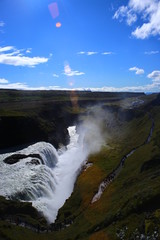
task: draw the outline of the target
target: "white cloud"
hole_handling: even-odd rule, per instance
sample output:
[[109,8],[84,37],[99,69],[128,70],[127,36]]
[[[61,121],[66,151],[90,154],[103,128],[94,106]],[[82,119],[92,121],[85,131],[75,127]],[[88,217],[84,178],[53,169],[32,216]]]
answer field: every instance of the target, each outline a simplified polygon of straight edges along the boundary
[[55,73],[54,72],[52,76],[56,78],[59,78],[59,75]]
[[[160,92],[160,70],[155,70],[150,73],[146,76],[150,79],[152,79],[152,83],[141,86],[131,86],[117,87],[107,86],[96,88],[89,87],[85,88],[74,88],[74,90],[84,91],[85,90],[97,91],[104,92]],[[0,78],[0,88],[5,89],[10,89],[29,90],[73,90],[73,88],[63,88],[59,86],[51,86],[43,87],[45,86],[35,87],[31,87],[29,86],[25,83],[21,82],[9,83],[9,81],[3,78]],[[69,66],[69,69],[67,69],[69,75],[65,74],[68,76],[74,76],[74,73],[73,75],[71,74],[75,72],[77,73],[79,71],[72,71]]]
[[70,64],[66,64],[64,67],[64,75],[71,77],[72,76],[78,76],[86,74],[84,72],[80,72],[76,70],[76,71],[71,69],[69,65]]
[[8,80],[4,79],[5,78],[0,78],[0,84],[4,84],[8,83]]
[[[55,89],[59,90],[61,89],[60,86],[54,86],[42,87],[44,86],[36,87],[31,87],[26,84],[27,83],[19,82],[11,83],[7,80],[3,78],[0,78],[0,89],[11,89],[26,90],[57,90]],[[64,90],[66,90],[65,88]]]
[[15,66],[21,66],[34,67],[39,64],[42,63],[44,63],[48,61],[48,58],[42,57],[30,57],[24,56],[23,50],[18,50],[16,49],[12,46],[8,46],[4,47],[1,47],[0,50],[0,63],[3,64]]
[[32,50],[32,48],[28,48],[26,51],[26,53],[30,54]]
[[138,75],[144,74],[144,70],[137,67],[133,67],[128,69],[130,70],[128,71],[136,71],[134,72]]
[[87,52],[88,57],[89,56],[93,55],[98,54],[98,52],[90,51],[91,52]]
[[113,54],[113,52],[103,52],[102,55],[109,55]]
[[148,84],[141,86],[132,86],[116,87],[105,87],[107,86],[100,88],[91,88],[90,87],[91,91],[96,91],[113,92],[160,92],[160,71],[158,70],[156,70],[147,75],[147,77],[150,79],[152,79],[152,82],[149,84]]
[[160,85],[156,85],[152,83],[153,84],[150,84],[142,86],[133,86],[117,87],[118,88],[114,87],[105,86],[101,88],[90,88],[91,91],[95,91],[108,92],[159,92],[160,90]]
[[81,55],[85,55],[87,53],[83,51],[78,52],[77,54]]
[[129,26],[133,24],[133,23],[137,21],[138,17],[143,21],[141,25],[137,26],[135,30],[132,33],[133,36],[140,39],[144,39],[149,37],[152,36],[160,35],[160,1],[156,0],[143,0],[145,1],[139,0],[130,0],[127,6],[121,6],[115,13],[113,17],[115,19],[119,19],[121,22],[124,18]]
[[155,83],[159,83],[160,85],[160,71],[158,70],[156,70],[147,75],[148,78],[153,79],[154,84]]
[[5,89],[27,89],[28,85],[27,87],[27,84],[18,82],[16,83],[9,83],[9,81],[8,80],[4,78],[0,78],[0,88]]
[[[89,87],[85,88],[74,88],[74,90],[84,91],[85,90],[97,91],[104,92],[159,92],[160,90],[160,71],[158,70],[156,70],[149,74],[148,75],[147,77],[153,80],[152,81],[150,84],[149,84],[141,86],[131,86],[117,87],[107,86],[96,88]],[[3,78],[1,83],[0,81],[0,88],[5,89],[10,89],[29,90],[73,90],[73,88],[63,88],[59,86],[51,86],[43,87],[45,86],[35,87],[31,87],[29,86],[25,83],[15,82],[17,83],[9,83],[9,81],[5,79],[4,80]],[[5,82],[3,82],[3,80],[7,81]]]
[[124,18],[125,18],[127,23],[129,26],[133,24],[133,23],[137,21],[137,17],[135,13],[126,6],[121,6],[115,13],[113,17],[113,19],[119,19],[120,21],[120,23],[123,19]]
[[147,0],[143,1],[139,0],[130,0],[128,6],[129,4],[129,8],[133,9],[134,11],[139,12],[146,10],[145,16],[147,12],[148,15],[148,13],[153,11],[153,9],[154,11],[156,7],[158,2],[157,0]]
[[81,51],[77,53],[77,54],[81,55],[85,55],[89,56],[93,55],[98,54],[98,52],[92,51],[84,52],[86,51]]
[[4,47],[0,47],[0,53],[7,52],[13,50],[14,50],[16,49],[12,46],[8,46]]
[[[16,82],[16,83],[1,84],[0,82],[0,89],[10,89],[25,90],[74,90],[70,88],[63,88],[59,86],[49,86],[45,87],[47,86],[33,87],[29,86],[25,83]],[[85,90],[81,88],[76,88],[78,89],[74,89],[77,90]]]
[[85,52],[86,51],[82,51],[77,53],[79,55],[85,55],[90,56],[98,54],[105,55],[109,55],[114,54],[114,53],[110,51],[106,51],[101,53],[95,51],[91,51]]
[[121,22],[123,19],[123,17],[126,17],[128,11],[128,7],[126,6],[120,6],[119,8],[115,13],[113,17],[113,19],[119,19]]
[[160,52],[158,51],[146,51],[145,54],[147,55],[151,55],[158,54]]
[[0,83],[0,88],[3,89],[12,89],[27,90],[28,89],[26,84],[25,83],[21,83],[17,82],[18,83],[10,83],[1,85]]
[[[89,87],[87,88],[74,88],[74,90],[83,91],[87,90],[105,92],[150,92],[159,92],[160,90],[160,83],[154,83],[150,84],[142,86],[134,86],[116,87],[107,86],[96,88]],[[3,89],[11,89],[28,90],[73,90],[73,88],[66,88],[58,86],[51,86],[43,87],[45,86],[35,87],[31,87],[24,83],[21,83],[17,82],[19,83],[1,84],[0,83],[0,88]]]
[[2,21],[0,21],[0,27],[4,27],[5,23]]

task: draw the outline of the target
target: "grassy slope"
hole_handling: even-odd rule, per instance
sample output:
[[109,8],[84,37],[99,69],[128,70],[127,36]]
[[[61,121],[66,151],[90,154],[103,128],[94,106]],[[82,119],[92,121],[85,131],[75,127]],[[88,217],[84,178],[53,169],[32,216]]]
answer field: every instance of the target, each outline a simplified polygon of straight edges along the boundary
[[[123,131],[126,131],[127,134],[130,128],[129,134],[121,135],[111,142],[112,149],[108,148],[103,148],[101,152],[89,158],[89,161],[93,162],[93,166],[86,171],[82,173],[79,177],[75,187],[75,190],[71,197],[60,211],[59,221],[62,221],[65,215],[65,212],[71,212],[71,215],[79,216],[75,218],[75,223],[69,228],[64,231],[64,235],[60,236],[61,239],[68,239],[64,236],[70,236],[72,240],[79,235],[79,238],[82,239],[88,236],[98,228],[104,228],[104,226],[109,224],[115,221],[115,216],[120,215],[121,208],[128,200],[128,198],[132,199],[134,190],[137,191],[135,188],[133,191],[126,193],[126,187],[125,185],[127,176],[132,182],[130,171],[131,170],[134,177],[134,171],[137,171],[137,161],[134,161],[135,166],[134,165],[132,169],[127,170],[127,162],[121,174],[118,177],[106,190],[99,201],[91,205],[90,203],[93,196],[97,190],[100,182],[117,166],[121,158],[130,151],[133,147],[138,146],[143,143],[148,135],[149,129],[151,123],[146,122],[147,116],[145,116],[143,120],[139,119],[135,120],[129,124],[125,122]],[[76,234],[73,238],[73,231]],[[136,134],[141,131],[141,135]],[[129,162],[131,157],[126,161]],[[128,172],[124,174],[124,170]],[[133,207],[129,207],[129,211]],[[142,131],[142,126],[145,127]],[[138,180],[135,180],[136,185]],[[135,129],[136,126],[138,126],[136,130]],[[131,185],[129,184],[129,190]],[[133,172],[134,167],[136,168]],[[123,212],[127,211],[125,209]],[[119,137],[123,136],[123,138]],[[132,133],[131,128],[133,131]]]
[[[59,238],[57,239],[90,239],[104,239],[116,239],[116,230],[124,226],[122,225],[127,225],[129,229],[126,234],[126,239],[128,239],[131,234],[137,227],[142,226],[146,228],[146,232],[148,226],[145,217],[145,213],[149,211],[154,212],[160,206],[156,206],[160,192],[159,183],[160,177],[156,166],[141,173],[141,168],[143,163],[160,156],[160,150],[157,141],[159,141],[159,108],[155,107],[152,113],[155,120],[155,130],[151,142],[137,150],[133,155],[128,158],[124,168],[117,178],[106,190],[99,201],[91,205],[90,202],[94,194],[97,190],[99,184],[104,178],[117,164],[124,154],[126,154],[134,147],[141,145],[147,137],[151,126],[151,121],[149,121],[147,115],[135,119],[129,123],[127,122],[121,127],[126,134],[124,135],[120,134],[109,143],[114,149],[103,148],[99,154],[90,157],[89,161],[93,162],[93,166],[79,176],[74,192],[71,197],[60,211],[58,220],[62,222],[68,212],[76,217],[73,226],[58,234]],[[93,234],[94,230],[97,233]],[[155,208],[151,209],[153,205]]]
[[[117,239],[115,232],[127,226],[128,228],[125,239],[129,239],[129,237],[138,226],[141,231],[145,228],[145,232],[154,230],[154,225],[160,224],[157,219],[160,215],[158,209],[160,208],[159,204],[160,184],[159,185],[160,176],[159,165],[152,164],[148,170],[141,172],[141,168],[145,162],[160,157],[160,140],[159,136],[160,122],[160,107],[156,106],[151,110],[155,121],[155,129],[150,143],[140,148],[131,156],[127,160],[123,169],[120,174],[110,186],[105,191],[99,201],[91,205],[90,203],[93,196],[96,192],[100,183],[117,165],[122,157],[126,154],[133,148],[142,144],[147,137],[151,126],[151,122],[145,114],[135,118],[131,121],[127,121],[119,122],[120,125],[110,132],[110,137],[106,139],[108,145],[103,147],[99,153],[91,156],[88,161],[93,163],[93,166],[89,168],[78,177],[73,194],[60,211],[57,222],[62,222],[67,219],[74,219],[71,226],[61,231],[45,234],[38,234],[26,229],[16,226],[12,226],[8,223],[0,222],[0,235],[5,239],[19,240],[32,239],[69,239],[88,239],[92,240],[97,239],[111,240]],[[151,212],[148,219],[146,212]]]

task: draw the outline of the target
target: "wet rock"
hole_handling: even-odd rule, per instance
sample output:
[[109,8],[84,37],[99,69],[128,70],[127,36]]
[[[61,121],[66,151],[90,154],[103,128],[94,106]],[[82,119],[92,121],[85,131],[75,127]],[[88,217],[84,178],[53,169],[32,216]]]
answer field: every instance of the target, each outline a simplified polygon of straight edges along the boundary
[[23,154],[13,154],[3,160],[6,164],[10,164],[11,165],[16,163],[23,159],[28,158],[28,157],[35,158],[31,160],[31,164],[35,164],[37,165],[41,163],[44,164],[44,162],[42,158],[39,154],[27,154],[29,155]]
[[[29,157],[30,157],[39,159],[42,164],[44,164],[44,162],[42,158],[39,154],[30,154],[26,156]],[[34,159],[33,158],[33,160],[34,160]]]
[[32,159],[31,161],[26,163],[26,165],[40,165],[40,161],[37,159]]
[[3,160],[6,164],[11,164],[11,165],[16,163],[25,158],[27,158],[27,155],[23,154],[14,154],[8,157]]

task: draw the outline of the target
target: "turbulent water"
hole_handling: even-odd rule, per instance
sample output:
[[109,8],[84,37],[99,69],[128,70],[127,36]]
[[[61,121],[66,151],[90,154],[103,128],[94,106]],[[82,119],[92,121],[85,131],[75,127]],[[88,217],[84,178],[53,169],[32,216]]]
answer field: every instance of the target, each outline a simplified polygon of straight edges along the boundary
[[84,150],[82,144],[78,140],[78,135],[76,132],[75,127],[69,127],[70,143],[66,149],[62,149],[57,152],[55,148],[51,144],[43,142],[40,142],[30,146],[27,148],[15,153],[26,154],[26,155],[33,154],[39,154],[43,161],[43,165],[37,157],[39,164],[37,165],[32,162],[33,158],[29,157],[22,159],[18,162],[13,164],[6,164],[3,160],[14,153],[4,154],[0,155],[0,195],[4,196],[9,199],[16,199],[24,201],[31,201],[34,207],[39,211],[46,217],[49,222],[53,222],[56,218],[58,210],[64,203],[67,198],[71,195],[77,175],[80,169],[86,158],[87,154]]
[[[87,159],[88,154],[99,151],[104,141],[104,137],[101,130],[102,126],[102,119],[104,118],[105,114],[96,108],[94,111],[83,119],[83,123],[78,128],[78,134],[76,131],[76,127],[74,126],[68,128],[70,138],[70,142],[68,146],[58,150],[58,152],[51,144],[44,142],[39,142],[24,149],[13,153],[3,154],[0,155],[0,195],[4,196],[8,199],[13,199],[32,202],[32,204],[37,210],[43,214],[48,221],[50,223],[55,221],[58,211],[70,196],[74,188],[74,184],[83,164],[84,164]],[[8,160],[2,161],[13,154],[22,154],[22,159],[6,163]]]

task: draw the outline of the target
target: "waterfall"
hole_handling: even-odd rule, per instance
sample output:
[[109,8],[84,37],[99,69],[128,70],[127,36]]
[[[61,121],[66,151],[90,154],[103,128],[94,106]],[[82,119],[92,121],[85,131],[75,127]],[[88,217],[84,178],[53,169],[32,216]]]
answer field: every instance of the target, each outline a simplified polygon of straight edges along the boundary
[[[35,200],[40,197],[44,196],[50,196],[50,192],[54,191],[56,183],[56,180],[53,174],[52,169],[56,164],[58,160],[58,156],[55,148],[51,144],[43,142],[38,143],[34,144],[23,150],[16,152],[18,154],[25,154],[26,158],[21,159],[16,163],[11,165],[7,164],[3,161],[6,157],[11,156],[15,153],[6,154],[0,155],[0,195],[4,196],[9,199],[14,199],[18,200],[31,201]],[[42,163],[38,158],[26,157],[32,154],[36,154],[40,156],[42,160]],[[37,161],[38,164],[34,164],[33,159]]]
[[[71,195],[77,175],[81,166],[85,160],[85,156],[82,152],[81,144],[78,141],[78,135],[75,127],[69,127],[68,129],[70,136],[70,143],[65,150],[58,155],[57,151],[51,144],[44,142],[39,142],[24,149],[13,153],[5,154],[0,155],[0,194],[8,199],[13,199],[32,202],[32,205],[40,212],[44,215],[49,222],[53,222],[56,218],[59,208],[62,207],[67,198]],[[8,164],[3,161],[8,157],[16,154],[17,155],[23,154],[23,158],[18,160],[15,164]]]
[[13,199],[32,202],[32,204],[38,211],[42,213],[49,223],[54,222],[57,216],[58,210],[63,206],[65,202],[70,196],[73,190],[76,179],[82,166],[85,162],[89,154],[99,151],[104,142],[104,137],[101,130],[103,115],[100,111],[95,114],[88,115],[80,126],[78,126],[78,134],[76,131],[76,127],[74,126],[68,128],[70,139],[70,144],[65,148],[61,148],[58,152],[50,143],[40,142],[30,146],[20,151],[13,153],[4,154],[0,155],[0,195],[1,195],[9,199]]

